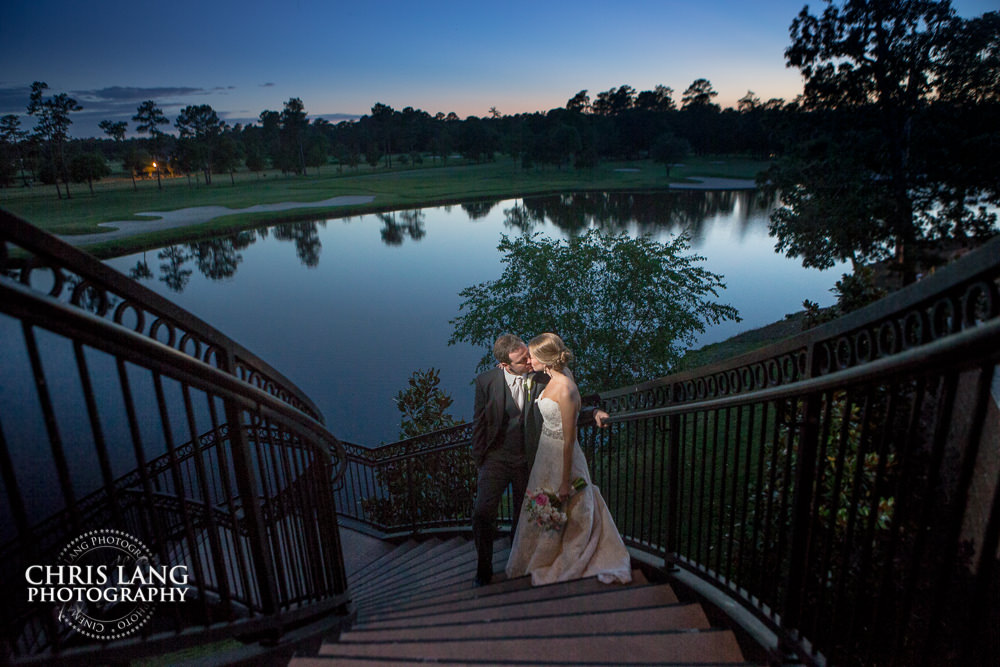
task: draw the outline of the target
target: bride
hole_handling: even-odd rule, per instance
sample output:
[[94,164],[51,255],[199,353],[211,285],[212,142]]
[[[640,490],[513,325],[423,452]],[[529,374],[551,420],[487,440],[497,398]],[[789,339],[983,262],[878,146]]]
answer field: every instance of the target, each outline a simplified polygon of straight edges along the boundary
[[[546,373],[551,378],[535,404],[542,415],[543,423],[537,452],[528,482],[529,492],[543,488],[556,492],[569,519],[561,532],[541,527],[526,516],[527,504],[522,508],[506,569],[508,578],[530,575],[535,586],[573,579],[596,576],[604,583],[631,582],[630,558],[603,498],[591,482],[586,460],[576,437],[576,425],[581,403],[579,392],[568,366],[574,356],[559,337],[545,332],[529,342],[531,368]],[[580,477],[588,484],[574,494],[573,481]]]

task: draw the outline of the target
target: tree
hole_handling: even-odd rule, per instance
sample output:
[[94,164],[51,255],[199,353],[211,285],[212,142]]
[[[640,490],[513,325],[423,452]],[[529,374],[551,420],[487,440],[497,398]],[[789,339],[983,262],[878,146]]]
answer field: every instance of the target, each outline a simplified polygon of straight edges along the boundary
[[292,171],[298,174],[305,174],[306,168],[304,141],[308,125],[307,115],[302,100],[298,98],[290,98],[285,104],[279,118],[281,148],[279,156],[279,167],[284,171]]
[[382,143],[380,147],[386,160],[386,168],[392,168],[392,145],[393,123],[394,117],[396,113],[392,107],[381,103],[376,103],[371,109],[371,118],[375,125],[377,135]]
[[194,166],[202,170],[206,185],[211,185],[212,180],[213,160],[219,138],[227,128],[227,124],[220,120],[214,109],[209,104],[190,105],[183,108],[175,121],[175,126],[179,132],[181,150],[186,154],[189,162]]
[[718,111],[719,106],[711,101],[719,95],[712,87],[711,83],[707,79],[699,78],[694,81],[684,92],[682,96],[682,109],[703,108],[713,108]]
[[169,123],[162,110],[158,108],[153,100],[143,101],[137,108],[137,112],[131,119],[138,124],[136,128],[139,133],[149,135],[149,149],[154,161],[154,169],[156,173],[158,188],[162,189],[159,164],[162,160],[159,153],[164,135],[158,126]]
[[574,96],[568,100],[566,106],[567,110],[583,113],[588,113],[591,109],[591,102],[586,90],[581,90]]
[[90,195],[94,195],[93,184],[93,180],[99,180],[105,176],[109,175],[111,172],[104,159],[99,153],[83,153],[73,157],[70,163],[70,172],[73,180],[78,183],[87,182],[90,190]]
[[659,136],[650,149],[650,156],[653,161],[664,165],[668,179],[671,166],[677,162],[690,152],[690,146],[687,141],[678,137],[672,133],[668,132]]
[[[376,477],[386,495],[369,497],[363,501],[363,507],[373,521],[387,527],[408,525],[412,522],[470,516],[475,482],[474,464],[466,448],[453,449],[442,452],[404,458],[411,448],[405,440],[397,446],[390,459],[377,469]],[[398,392],[394,400],[402,415],[399,437],[406,440],[461,424],[446,411],[454,403],[452,398],[440,388],[439,370],[415,370],[409,379],[407,388]]]
[[243,152],[239,142],[236,137],[238,132],[230,131],[219,137],[215,144],[215,149],[213,153],[213,163],[218,173],[229,173],[231,177],[231,184],[235,185],[235,172],[240,162],[243,158]]
[[599,93],[593,104],[593,112],[598,115],[602,115],[611,116],[620,114],[633,107],[636,97],[636,92],[631,86],[623,85],[623,86]]
[[[503,236],[498,247],[505,267],[501,278],[462,289],[461,315],[451,321],[455,328],[449,344],[463,342],[489,349],[498,332],[513,331],[528,337],[547,331],[558,333],[574,351],[577,361],[572,370],[584,393],[626,385],[666,375],[706,325],[739,318],[735,308],[712,301],[724,286],[721,276],[697,266],[703,258],[686,254],[689,248],[687,237],[679,236],[662,243],[645,236],[607,235],[595,229],[563,242],[538,235]],[[491,364],[491,356],[485,355],[479,367],[484,370]]]
[[70,198],[67,169],[63,153],[64,145],[68,137],[68,129],[72,122],[68,114],[84,109],[76,100],[63,93],[45,99],[42,94],[48,87],[47,83],[37,81],[32,84],[29,104],[27,108],[28,115],[36,116],[35,134],[41,139],[47,142],[49,149],[50,161],[57,190],[57,197],[62,197],[58,187],[58,177],[62,176],[66,192],[66,197]]
[[394,400],[397,407],[402,414],[399,433],[399,439],[417,437],[438,430],[455,426],[460,423],[447,412],[454,400],[439,387],[440,383],[439,370],[431,368],[427,370],[415,370],[409,379],[407,388],[398,392]]
[[745,96],[739,99],[737,103],[737,110],[741,113],[746,113],[761,108],[762,103],[759,97],[752,91],[748,90]]
[[[905,284],[915,279],[916,247],[933,230],[920,220],[942,204],[941,197],[950,192],[956,201],[949,214],[959,220],[984,199],[997,200],[996,168],[983,162],[980,147],[997,141],[996,123],[975,122],[996,111],[941,107],[953,90],[964,100],[989,99],[995,93],[998,76],[996,50],[975,56],[969,50],[998,43],[997,20],[963,21],[955,16],[949,1],[905,0],[886,2],[847,0],[838,6],[829,0],[822,16],[812,16],[805,7],[790,26],[792,43],[784,52],[789,66],[799,68],[805,80],[802,106],[811,141],[798,143],[797,148],[765,175],[769,184],[783,193],[784,205],[772,217],[771,233],[778,239],[777,249],[801,258],[805,266],[825,267],[844,259],[876,260],[892,256]],[[974,122],[954,121],[960,115]]]
[[17,115],[9,114],[0,118],[0,146],[3,152],[0,156],[0,179],[4,185],[9,184],[13,179],[16,172],[20,169],[23,183],[27,184],[23,170],[23,160],[21,154],[21,142],[26,138],[27,134],[20,126],[21,121]]
[[634,107],[638,109],[650,111],[673,111],[676,107],[672,97],[674,91],[670,88],[662,85],[658,85],[651,91],[642,91],[636,97]]
[[[123,167],[128,168],[125,157],[122,153],[122,149],[128,124],[124,121],[117,121],[103,120],[99,122],[99,126],[104,132],[107,135],[113,139],[118,150],[119,157],[123,162]],[[129,169],[134,190],[137,190],[134,169]]]

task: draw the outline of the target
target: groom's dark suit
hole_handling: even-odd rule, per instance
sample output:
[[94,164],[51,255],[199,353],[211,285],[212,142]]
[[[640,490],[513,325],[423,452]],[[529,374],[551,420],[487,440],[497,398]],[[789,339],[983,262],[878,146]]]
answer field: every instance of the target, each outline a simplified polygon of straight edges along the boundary
[[[478,376],[475,380],[474,422],[472,440],[472,453],[478,469],[477,490],[473,516],[473,534],[478,556],[476,581],[489,584],[493,570],[492,560],[495,524],[500,502],[509,483],[512,487],[513,513],[512,536],[515,531],[531,468],[538,446],[542,423],[542,418],[534,400],[541,392],[549,380],[548,374],[537,372],[528,374],[535,385],[526,397],[524,415],[514,402],[502,368],[495,368]],[[581,414],[580,425],[593,420],[593,413],[589,409]]]

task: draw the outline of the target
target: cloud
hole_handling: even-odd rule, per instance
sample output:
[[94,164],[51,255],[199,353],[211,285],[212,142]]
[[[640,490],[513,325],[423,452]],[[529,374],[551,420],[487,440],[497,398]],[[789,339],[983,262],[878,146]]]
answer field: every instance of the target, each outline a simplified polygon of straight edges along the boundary
[[154,87],[150,88],[114,86],[95,90],[83,90],[75,91],[71,93],[83,99],[95,102],[139,102],[151,99],[156,100],[164,98],[208,94],[209,91],[202,88],[184,87]]
[[[99,89],[79,90],[69,91],[69,95],[77,100],[88,112],[99,113],[122,114],[130,110],[133,112],[140,102],[152,99],[162,108],[173,108],[185,104],[184,98],[211,94],[213,91],[198,87],[144,87],[112,86]],[[30,85],[0,87],[0,114],[15,113],[24,113],[30,97]],[[233,90],[233,86],[216,88],[215,90]],[[55,94],[62,91],[48,90],[46,94]]]
[[272,82],[268,82],[266,83],[260,84],[260,87],[274,87],[276,84]]
[[23,114],[30,99],[30,95],[31,89],[29,85],[22,86],[0,87],[0,115],[13,114]]

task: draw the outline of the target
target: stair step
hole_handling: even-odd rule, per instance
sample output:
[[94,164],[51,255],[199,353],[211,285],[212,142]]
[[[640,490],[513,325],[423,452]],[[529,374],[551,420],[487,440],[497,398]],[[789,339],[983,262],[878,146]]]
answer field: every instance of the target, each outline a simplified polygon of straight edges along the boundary
[[510,599],[504,603],[497,603],[498,598],[482,601],[485,606],[451,611],[427,612],[398,616],[386,615],[380,619],[374,619],[355,625],[359,629],[399,628],[426,625],[468,622],[493,621],[530,616],[550,615],[555,616],[576,612],[609,611],[647,606],[678,604],[678,599],[669,585],[650,585],[634,587],[614,587],[603,585],[607,590],[589,593],[585,592],[574,596],[562,596],[549,599],[539,599],[517,602]]
[[[448,595],[459,597],[467,597],[474,590],[472,584],[475,573],[475,556],[472,552],[466,558],[466,562],[449,562],[444,564],[445,569],[437,572],[427,581],[415,571],[410,578],[397,580],[395,585],[382,588],[376,591],[367,590],[353,593],[352,597],[360,613],[365,614],[388,608],[395,611],[425,604],[427,600]],[[500,558],[506,563],[507,551],[498,553],[495,562]],[[497,583],[505,582],[504,575],[497,575]],[[485,591],[494,587],[488,586],[477,590]]]
[[376,580],[355,586],[353,590],[360,596],[398,586],[401,582],[405,583],[424,580],[424,578],[439,573],[446,564],[456,564],[468,560],[467,550],[473,548],[470,543],[460,538],[454,538],[432,549],[419,552],[415,555],[409,555],[389,572],[385,572]]
[[[431,664],[435,667],[466,667],[478,665],[497,665],[498,663],[487,658],[475,660],[470,659],[458,661],[446,660],[435,660],[431,663],[420,658],[348,657],[297,657],[289,664],[295,667],[410,667],[421,664]],[[550,660],[541,661],[537,657],[526,661],[506,660],[502,663],[505,667],[566,667],[570,665],[577,666],[607,667],[605,663],[580,661],[570,662],[557,662]],[[708,663],[704,662],[692,663],[682,663],[662,659],[652,664],[662,667],[716,667],[767,667],[763,664],[740,662]]]
[[488,592],[489,587],[475,588],[467,588],[444,600],[432,600],[427,604],[414,608],[398,610],[383,610],[376,613],[366,614],[367,619],[378,620],[408,616],[458,611],[490,605],[506,604],[531,601],[550,598],[554,596],[569,596],[594,593],[616,588],[621,589],[626,587],[620,584],[603,584],[595,577],[536,587],[529,586],[500,593]]
[[[591,635],[616,633],[674,631],[682,629],[710,629],[710,623],[699,604],[678,604],[664,607],[631,608],[618,611],[610,610],[563,613],[554,619],[549,615],[508,616],[501,620],[471,621],[467,618],[456,622],[414,627],[371,629],[361,628],[342,633],[339,640],[343,644],[358,642],[365,643],[390,641],[500,638]],[[526,614],[531,614],[533,610],[526,610]]]
[[352,587],[366,582],[371,579],[376,579],[381,576],[382,568],[388,567],[395,559],[402,558],[411,550],[420,544],[418,541],[410,539],[399,545],[392,550],[369,563],[366,564],[349,577],[349,582]]
[[405,587],[430,586],[433,582],[442,580],[454,576],[457,571],[474,571],[475,565],[474,547],[467,543],[453,549],[453,554],[444,554],[436,558],[432,557],[423,558],[422,562],[414,563],[411,568],[396,570],[377,584],[373,582],[365,587],[359,587],[356,592],[358,597],[373,597],[393,588]]
[[[386,613],[401,614],[418,611],[423,614],[431,607],[452,602],[457,603],[469,600],[486,598],[511,592],[532,590],[530,577],[520,577],[513,580],[500,579],[495,583],[488,586],[476,588],[471,586],[467,577],[461,576],[446,586],[411,594],[401,592],[398,598],[375,602],[366,601],[358,605],[360,614],[366,618],[380,616]],[[633,581],[631,585],[642,585],[648,583],[641,571],[635,570],[633,574]],[[562,589],[552,589],[553,594]],[[612,585],[602,584],[601,587],[621,585]],[[563,582],[569,584],[573,582]]]
[[743,663],[742,653],[732,632],[720,630],[643,633],[637,632],[582,637],[576,636],[555,636],[536,638],[501,638],[485,640],[459,639],[444,641],[411,641],[388,643],[355,643],[323,644],[319,655],[343,659],[355,657],[374,657],[385,659],[413,657],[426,661],[443,660],[489,660],[493,663],[512,660],[539,663],[539,657],[552,656],[554,664],[564,663],[643,664],[663,664],[664,655],[677,663],[699,664],[714,663]]
[[[390,562],[379,568],[375,577],[368,580],[377,583],[383,582],[384,578],[394,575],[396,572],[412,567],[414,563],[426,553],[440,546],[441,540],[435,538],[431,538],[417,544],[395,558]],[[362,582],[357,582],[359,586],[364,585]],[[391,553],[396,553],[395,550]]]

